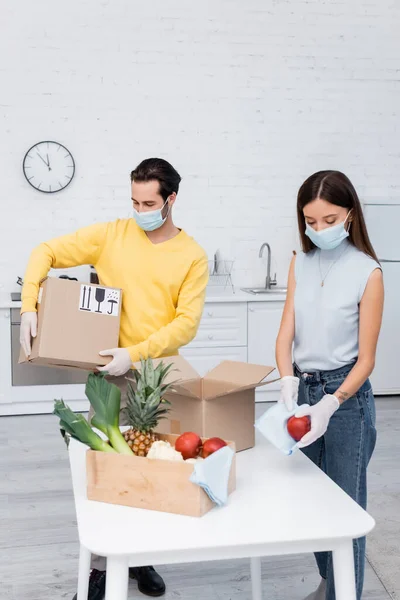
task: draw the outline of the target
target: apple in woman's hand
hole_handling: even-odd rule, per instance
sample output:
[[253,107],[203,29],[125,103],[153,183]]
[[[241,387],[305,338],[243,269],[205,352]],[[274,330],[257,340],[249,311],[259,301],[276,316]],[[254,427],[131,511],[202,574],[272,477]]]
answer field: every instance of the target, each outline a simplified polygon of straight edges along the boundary
[[310,417],[306,415],[298,418],[294,416],[290,417],[287,422],[287,429],[290,436],[297,442],[301,440],[303,436],[311,430],[311,424]]

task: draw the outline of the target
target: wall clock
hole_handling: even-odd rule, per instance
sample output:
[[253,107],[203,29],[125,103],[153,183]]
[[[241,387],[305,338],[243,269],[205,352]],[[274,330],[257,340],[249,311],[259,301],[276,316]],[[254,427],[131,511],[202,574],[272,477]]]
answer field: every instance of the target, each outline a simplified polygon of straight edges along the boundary
[[37,190],[46,193],[53,193],[58,192],[64,189],[69,185],[73,178],[75,173],[75,163],[71,153],[65,146],[53,141],[42,141],[32,146],[27,152],[23,161],[23,170],[25,177],[30,185]]

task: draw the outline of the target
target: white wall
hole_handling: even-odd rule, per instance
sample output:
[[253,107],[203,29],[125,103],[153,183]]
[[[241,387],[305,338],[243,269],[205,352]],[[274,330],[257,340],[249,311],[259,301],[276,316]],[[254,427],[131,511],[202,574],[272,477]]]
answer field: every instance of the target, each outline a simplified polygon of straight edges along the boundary
[[[295,195],[304,177],[322,168],[341,168],[352,178],[364,199],[400,198],[400,91],[399,54],[400,8],[393,0],[351,0],[344,2],[313,0],[211,0],[195,3],[182,0],[155,0],[146,3],[135,0],[70,0],[66,3],[49,2],[31,3],[16,0],[2,11],[0,43],[1,110],[0,161],[1,169],[0,282],[6,292],[14,287],[15,276],[23,273],[30,249],[41,241],[97,220],[110,220],[130,213],[129,172],[142,158],[157,155],[169,159],[184,176],[177,211],[177,222],[192,234],[212,253],[218,246],[236,261],[235,284],[262,284],[265,268],[257,258],[261,242],[270,241],[280,282],[284,282],[292,248],[296,248]],[[69,188],[56,196],[37,193],[25,182],[20,166],[25,152],[35,142],[52,138],[69,147],[77,163],[76,178]]]

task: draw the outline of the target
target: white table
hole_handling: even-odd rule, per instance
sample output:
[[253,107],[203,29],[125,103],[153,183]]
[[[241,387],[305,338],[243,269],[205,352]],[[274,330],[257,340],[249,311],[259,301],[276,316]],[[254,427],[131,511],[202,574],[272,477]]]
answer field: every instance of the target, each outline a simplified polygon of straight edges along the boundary
[[352,540],[365,535],[374,528],[374,520],[300,452],[286,458],[264,440],[258,439],[256,448],[237,454],[237,488],[226,507],[214,509],[201,518],[195,518],[93,502],[86,499],[85,446],[74,440],[70,441],[69,450],[80,543],[80,555],[78,585],[78,600],[87,600],[88,581],[91,552],[107,558],[106,600],[126,600],[128,591],[128,567],[228,559],[251,558],[253,600],[262,600],[260,557],[332,550],[335,576],[336,600],[356,600]]

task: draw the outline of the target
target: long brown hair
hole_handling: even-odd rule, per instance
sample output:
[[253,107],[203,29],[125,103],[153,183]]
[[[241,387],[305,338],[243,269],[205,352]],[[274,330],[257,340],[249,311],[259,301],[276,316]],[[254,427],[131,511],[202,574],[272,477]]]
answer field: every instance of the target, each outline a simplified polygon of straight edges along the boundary
[[309,252],[317,247],[314,244],[305,234],[306,224],[303,211],[306,205],[318,198],[322,199],[334,205],[347,208],[352,211],[351,216],[351,224],[349,232],[349,239],[354,246],[378,262],[378,259],[369,238],[362,210],[361,204],[356,191],[348,177],[339,171],[328,170],[317,172],[310,176],[302,185],[299,190],[297,198],[297,213],[299,230],[302,248],[305,253]]

